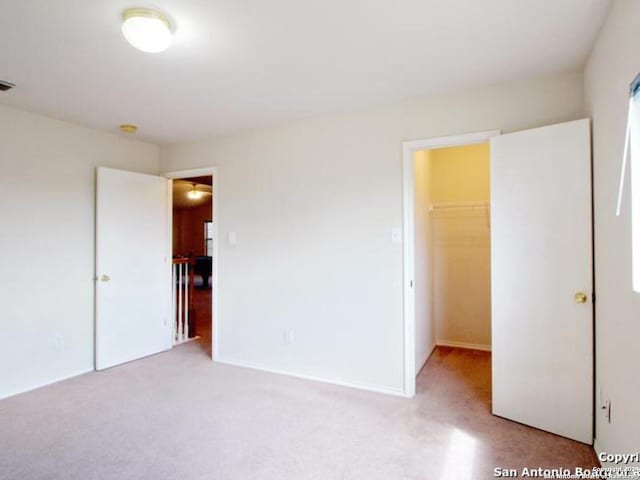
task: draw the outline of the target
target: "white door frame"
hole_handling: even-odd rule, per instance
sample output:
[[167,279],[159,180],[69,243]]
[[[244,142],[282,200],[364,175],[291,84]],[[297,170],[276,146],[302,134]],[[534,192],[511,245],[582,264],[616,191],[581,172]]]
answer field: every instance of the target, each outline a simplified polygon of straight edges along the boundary
[[[217,211],[218,201],[217,189],[218,179],[217,167],[207,167],[203,168],[198,168],[167,172],[163,173],[163,176],[172,180],[186,178],[212,175],[212,194],[211,198],[212,206],[213,240],[212,271],[212,323],[211,327],[212,331],[212,360],[216,361],[218,356],[218,339],[219,335],[216,327],[218,316],[218,219],[218,215]],[[172,241],[173,235],[173,205],[172,188],[169,189],[168,201],[170,206],[168,223],[170,235],[168,237],[169,258],[172,258],[173,248]],[[173,336],[173,327],[170,332]]]
[[403,170],[403,295],[404,339],[404,395],[412,398],[415,394],[415,293],[414,289],[415,275],[414,268],[415,264],[414,199],[414,155],[417,151],[485,143],[492,137],[501,134],[500,130],[492,130],[479,132],[409,141],[403,142],[402,146]]

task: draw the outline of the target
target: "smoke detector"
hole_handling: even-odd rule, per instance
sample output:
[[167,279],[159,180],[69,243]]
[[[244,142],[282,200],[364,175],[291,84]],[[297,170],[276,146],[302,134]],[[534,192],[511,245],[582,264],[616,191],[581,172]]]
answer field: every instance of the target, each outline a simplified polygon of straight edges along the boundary
[[123,124],[119,127],[121,132],[128,134],[134,134],[136,133],[138,128],[136,125],[130,124]]

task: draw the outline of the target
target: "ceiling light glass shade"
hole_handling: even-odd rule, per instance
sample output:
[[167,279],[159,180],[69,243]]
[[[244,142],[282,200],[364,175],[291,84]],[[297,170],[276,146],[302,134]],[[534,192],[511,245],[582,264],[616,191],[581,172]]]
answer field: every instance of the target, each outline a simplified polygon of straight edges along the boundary
[[203,192],[197,190],[196,186],[194,185],[192,191],[191,189],[188,193],[187,191],[187,196],[189,199],[196,200],[201,199],[203,195]]
[[142,8],[133,8],[123,11],[123,17],[122,32],[127,41],[135,48],[144,52],[155,53],[161,52],[169,48],[172,42],[172,36],[171,25],[167,18],[154,10]]

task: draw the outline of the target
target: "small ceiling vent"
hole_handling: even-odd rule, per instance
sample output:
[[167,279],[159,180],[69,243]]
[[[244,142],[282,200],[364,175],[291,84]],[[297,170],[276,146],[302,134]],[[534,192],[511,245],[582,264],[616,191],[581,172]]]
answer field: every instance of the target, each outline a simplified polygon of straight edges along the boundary
[[6,81],[0,80],[0,91],[6,91],[11,89],[16,86],[15,85],[11,83]]

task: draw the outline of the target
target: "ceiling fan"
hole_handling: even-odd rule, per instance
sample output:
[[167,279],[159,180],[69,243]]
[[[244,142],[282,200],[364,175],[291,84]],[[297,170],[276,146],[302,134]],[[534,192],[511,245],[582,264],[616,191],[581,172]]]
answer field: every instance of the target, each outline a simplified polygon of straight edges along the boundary
[[199,185],[193,182],[191,190],[187,191],[187,197],[192,200],[197,200],[201,199],[204,195],[212,195],[212,192],[206,190],[207,186],[210,190],[211,187],[204,185]]

